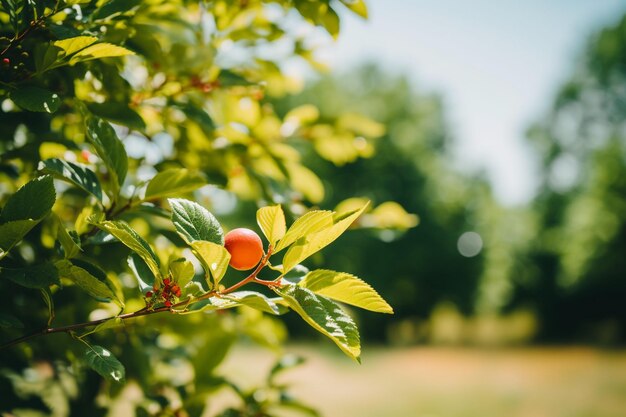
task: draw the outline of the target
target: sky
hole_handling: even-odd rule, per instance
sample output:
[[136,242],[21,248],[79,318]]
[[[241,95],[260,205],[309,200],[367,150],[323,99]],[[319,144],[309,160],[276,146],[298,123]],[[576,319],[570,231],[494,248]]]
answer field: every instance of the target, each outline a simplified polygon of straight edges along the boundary
[[368,0],[370,19],[365,21],[344,12],[340,38],[326,53],[332,69],[341,72],[360,62],[375,61],[396,73],[401,72],[409,74],[417,90],[440,93],[443,97],[448,118],[456,141],[455,155],[459,170],[484,170],[493,184],[497,199],[508,205],[523,204],[531,199],[537,184],[536,166],[531,151],[524,142],[524,132],[531,123],[539,119],[549,109],[558,87],[567,79],[589,36],[603,26],[617,21],[626,9],[626,0],[502,0]]

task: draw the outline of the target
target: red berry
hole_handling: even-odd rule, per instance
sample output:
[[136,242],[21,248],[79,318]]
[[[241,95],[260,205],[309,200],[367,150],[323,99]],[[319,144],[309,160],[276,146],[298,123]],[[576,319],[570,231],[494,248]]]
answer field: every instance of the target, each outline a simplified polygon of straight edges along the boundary
[[152,291],[148,291],[145,296],[149,298],[151,298],[153,296],[153,292]]
[[164,285],[166,286],[170,285],[170,281],[171,282],[169,278],[165,278],[163,281]]
[[232,230],[225,235],[225,247],[231,256],[229,265],[238,270],[248,270],[256,266],[263,256],[263,244],[257,233],[249,229],[243,228],[238,228]]
[[167,300],[164,303],[166,307],[171,307],[172,305],[171,301]]
[[5,58],[2,60],[5,65],[9,65],[10,64],[10,60],[9,58]]

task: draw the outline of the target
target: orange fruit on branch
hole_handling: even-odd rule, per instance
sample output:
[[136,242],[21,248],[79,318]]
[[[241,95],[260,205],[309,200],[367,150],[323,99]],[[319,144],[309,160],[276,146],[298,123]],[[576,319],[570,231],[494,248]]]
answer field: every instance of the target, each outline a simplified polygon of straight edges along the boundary
[[229,265],[235,269],[240,270],[248,270],[256,266],[260,261],[264,253],[262,240],[257,233],[247,228],[237,228],[232,230],[225,235],[225,248],[230,253],[231,257]]

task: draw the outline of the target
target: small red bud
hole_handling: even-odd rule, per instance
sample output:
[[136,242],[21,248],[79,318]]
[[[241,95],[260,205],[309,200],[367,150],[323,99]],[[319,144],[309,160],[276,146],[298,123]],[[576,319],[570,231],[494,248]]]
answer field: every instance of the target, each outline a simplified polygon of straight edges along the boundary
[[166,307],[171,307],[172,305],[171,301],[167,300],[164,303]]
[[166,286],[170,285],[170,281],[171,282],[169,278],[165,278],[163,281],[164,285]]
[[153,296],[153,292],[152,291],[148,291],[145,296],[149,298],[151,298]]
[[176,296],[179,297],[181,296],[181,292],[180,288],[178,288],[175,293]]
[[10,60],[9,58],[5,58],[2,60],[3,64],[8,65],[10,64]]

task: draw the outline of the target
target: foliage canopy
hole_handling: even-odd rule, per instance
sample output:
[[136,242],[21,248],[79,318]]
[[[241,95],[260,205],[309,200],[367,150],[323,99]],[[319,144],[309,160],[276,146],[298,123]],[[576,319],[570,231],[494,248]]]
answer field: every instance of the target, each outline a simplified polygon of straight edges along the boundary
[[[292,61],[316,67],[314,41],[297,29],[306,26],[335,38],[339,32],[338,6],[365,17],[368,10],[362,0],[316,1],[48,0],[44,1],[2,0],[0,10],[0,206],[0,289],[10,296],[0,312],[4,353],[0,372],[1,410],[23,415],[45,412],[60,416],[114,413],[124,402],[137,415],[201,415],[212,392],[226,386],[241,398],[241,406],[220,411],[222,416],[275,415],[287,407],[311,416],[316,412],[290,398],[273,376],[299,361],[281,359],[271,371],[266,385],[247,391],[215,371],[236,340],[245,337],[279,352],[286,333],[276,317],[291,309],[353,359],[360,360],[360,339],[355,323],[336,301],[390,314],[392,309],[373,288],[351,274],[326,270],[309,271],[300,263],[333,242],[369,208],[367,203],[339,212],[310,209],[324,198],[325,185],[302,159],[303,148],[310,147],[337,164],[373,155],[372,140],[384,133],[382,125],[354,113],[321,124],[317,108],[306,104],[279,118],[268,98],[294,92],[299,83],[283,70]],[[268,241],[262,261],[249,275],[234,282],[219,217],[233,197],[258,203],[257,223]],[[131,387],[140,387],[140,400],[128,402],[123,395]],[[239,289],[256,282],[255,290]],[[258,395],[263,390],[277,395]]]

